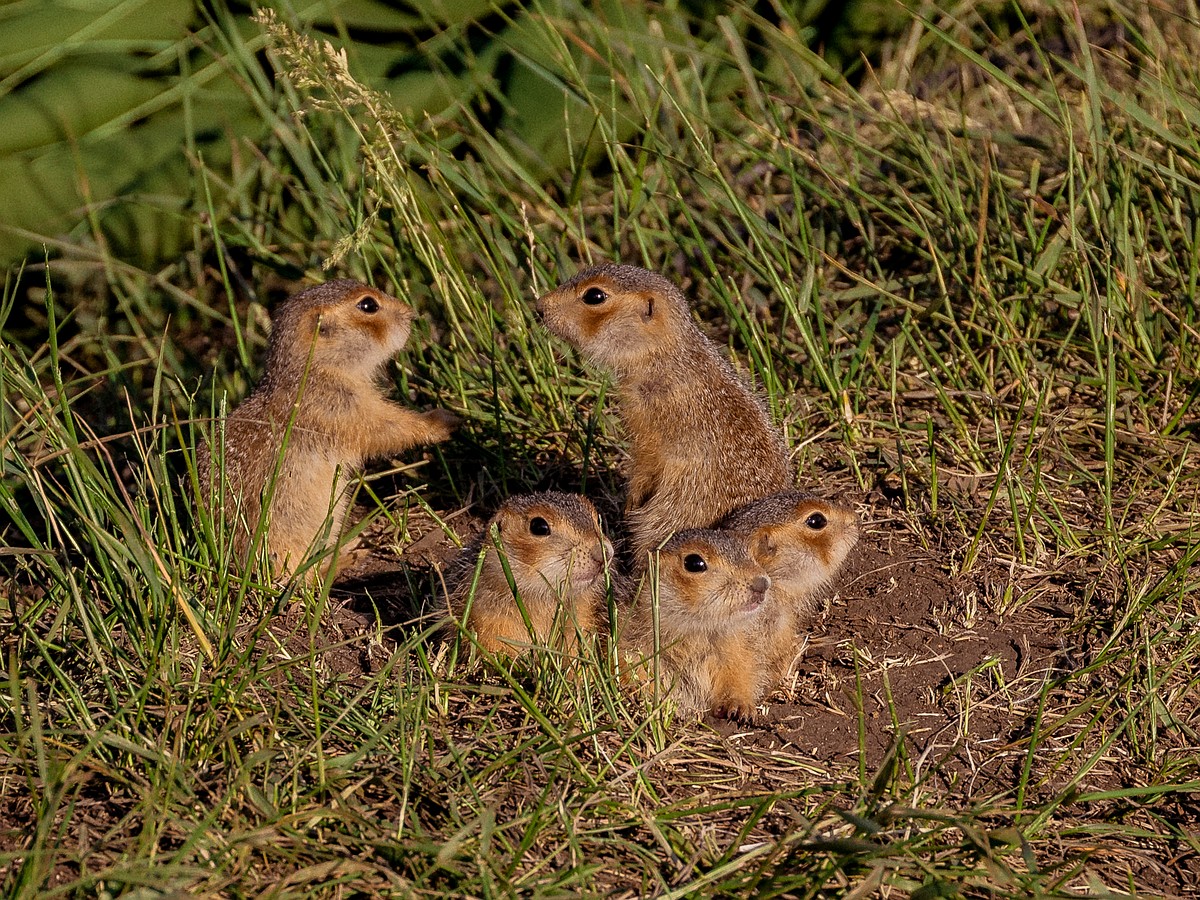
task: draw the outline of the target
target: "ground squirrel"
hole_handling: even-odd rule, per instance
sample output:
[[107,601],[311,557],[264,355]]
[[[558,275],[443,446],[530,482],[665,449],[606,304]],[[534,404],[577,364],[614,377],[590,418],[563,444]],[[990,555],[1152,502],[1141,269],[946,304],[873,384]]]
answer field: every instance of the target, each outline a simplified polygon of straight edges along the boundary
[[606,264],[586,269],[536,302],[547,329],[575,346],[588,360],[611,369],[617,382],[618,412],[630,441],[629,483],[626,510],[636,568],[644,568],[647,553],[676,531],[709,526],[734,509],[760,497],[792,487],[793,477],[784,440],[771,422],[763,403],[738,377],[717,346],[700,332],[681,291],[664,277],[634,266]]
[[[368,459],[448,439],[459,417],[440,409],[418,414],[383,397],[380,381],[386,363],[406,344],[414,314],[406,303],[354,280],[336,280],[299,292],[282,303],[272,320],[263,378],[251,395],[228,416],[223,427],[223,472],[206,446],[199,449],[198,464],[204,502],[219,505],[232,524],[236,553],[245,564],[253,534],[259,524],[264,502],[270,500],[266,544],[273,573],[279,577],[296,569],[310,550],[316,549],[329,517],[329,543],[339,537],[349,500],[346,486]],[[334,570],[351,562],[354,554],[344,551]]]
[[810,624],[818,612],[818,592],[835,576],[858,539],[857,517],[851,508],[799,491],[786,491],[761,499],[736,510],[724,519],[717,527],[747,536],[752,556],[762,565],[772,580],[772,600],[791,605],[798,627]]
[[649,571],[642,580],[617,645],[622,666],[631,680],[650,680],[655,674],[660,688],[671,690],[682,708],[699,713],[710,712],[742,720],[752,720],[756,707],[790,662],[795,633],[790,606],[773,602],[771,579],[751,555],[744,536],[721,530],[692,530],[676,533],[653,557]]
[[[481,534],[457,556],[447,577],[447,613],[460,621],[469,602],[468,626],[476,633],[479,645],[489,652],[511,655],[534,642],[574,653],[577,646],[576,635],[600,632],[607,622],[606,570],[613,557],[612,543],[604,535],[595,507],[583,496],[556,492],[542,492],[509,498],[497,511]],[[494,524],[521,605],[519,606],[492,537]],[[481,552],[484,556],[473,598],[470,592]]]

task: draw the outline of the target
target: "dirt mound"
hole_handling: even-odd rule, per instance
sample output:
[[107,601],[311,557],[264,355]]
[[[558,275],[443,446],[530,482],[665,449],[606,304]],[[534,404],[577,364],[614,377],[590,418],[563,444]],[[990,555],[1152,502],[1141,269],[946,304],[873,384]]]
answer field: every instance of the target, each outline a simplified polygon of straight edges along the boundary
[[[822,617],[793,667],[792,679],[774,695],[760,730],[768,740],[831,763],[856,761],[863,750],[869,769],[878,765],[899,734],[924,767],[937,763],[945,774],[995,777],[1004,766],[1002,749],[1024,722],[1026,708],[1062,654],[1059,639],[1064,622],[1027,608],[1002,618],[986,608],[976,583],[948,576],[942,563],[897,531],[869,532],[845,569]],[[724,734],[742,733],[731,725],[711,718],[709,722]]]

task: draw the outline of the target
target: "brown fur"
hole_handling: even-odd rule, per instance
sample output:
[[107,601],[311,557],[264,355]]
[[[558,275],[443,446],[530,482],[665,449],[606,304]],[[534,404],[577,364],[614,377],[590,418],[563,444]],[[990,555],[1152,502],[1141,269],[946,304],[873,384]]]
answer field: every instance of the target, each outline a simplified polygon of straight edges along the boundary
[[[551,645],[572,654],[577,648],[576,634],[600,633],[607,621],[605,572],[612,558],[612,545],[603,533],[596,510],[585,497],[557,492],[544,492],[510,498],[496,512],[481,535],[459,555],[448,577],[447,613],[460,621],[469,601],[468,626],[475,631],[480,646],[492,653],[511,655],[532,643]],[[528,627],[515,598],[492,538],[492,526],[497,528],[499,541],[528,620]],[[485,554],[473,597],[470,590],[480,553]],[[550,530],[550,534],[535,534],[531,526],[540,518]]]
[[[367,460],[448,439],[459,418],[444,409],[419,414],[384,398],[379,381],[387,363],[405,345],[414,313],[404,302],[353,280],[337,280],[302,291],[286,300],[274,314],[263,378],[250,396],[227,417],[223,427],[224,485],[216,485],[222,474],[207,448],[201,448],[198,461],[205,503],[218,504],[232,524],[237,558],[245,563],[268,496],[270,501],[266,545],[273,573],[280,577],[296,569],[311,550],[321,549],[320,536],[331,518],[329,544],[340,535],[349,500],[346,487]],[[352,561],[353,553],[343,553],[334,570]],[[369,313],[358,306],[369,299],[379,306]]]
[[806,626],[814,620],[819,610],[819,592],[836,574],[858,540],[857,517],[851,508],[799,491],[786,491],[754,502],[733,512],[720,523],[719,527],[745,536],[749,541],[752,554],[772,578],[772,595],[776,601],[790,605],[796,617],[797,626]]
[[[675,534],[654,556],[647,578],[643,579],[618,645],[625,670],[635,677],[650,675],[663,689],[672,689],[682,708],[751,721],[756,708],[790,662],[795,631],[789,606],[773,602],[771,579],[752,557],[742,536],[717,530],[691,530]],[[695,555],[707,565],[703,572],[689,571],[684,562]]]
[[[626,511],[636,566],[644,567],[647,554],[676,531],[710,526],[730,511],[760,497],[792,487],[793,476],[782,434],[774,427],[760,398],[739,379],[716,345],[702,334],[693,321],[687,301],[676,287],[660,275],[632,266],[607,264],[589,268],[538,300],[537,308],[549,330],[578,348],[587,360],[612,370],[618,387],[617,409],[630,441],[629,484]],[[591,288],[601,288],[608,298],[592,306],[582,300]]]

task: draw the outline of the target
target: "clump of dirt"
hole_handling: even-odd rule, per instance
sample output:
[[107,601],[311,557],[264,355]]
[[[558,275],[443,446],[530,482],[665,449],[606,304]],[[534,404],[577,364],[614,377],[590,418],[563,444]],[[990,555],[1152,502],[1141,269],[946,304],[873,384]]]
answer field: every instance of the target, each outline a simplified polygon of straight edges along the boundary
[[[947,776],[999,776],[991,750],[1004,746],[1024,721],[1027,701],[1035,700],[1043,679],[1057,667],[1062,656],[1060,638],[1065,622],[1026,607],[1003,617],[988,609],[975,582],[949,577],[943,563],[918,546],[906,533],[885,528],[868,528],[831,596],[825,616],[816,626],[793,667],[791,680],[774,695],[757,738],[833,763],[854,761],[864,751],[868,768],[877,766],[900,734],[910,751],[940,765]],[[726,735],[736,733],[732,726],[708,720]]]

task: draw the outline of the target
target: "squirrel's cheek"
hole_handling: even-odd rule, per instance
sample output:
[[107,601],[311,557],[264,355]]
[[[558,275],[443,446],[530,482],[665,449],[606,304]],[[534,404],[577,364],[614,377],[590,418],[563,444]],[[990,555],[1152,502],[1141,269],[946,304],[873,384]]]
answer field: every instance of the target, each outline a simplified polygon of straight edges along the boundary
[[389,324],[380,318],[376,317],[364,318],[360,323],[360,328],[368,338],[367,343],[377,346],[387,345],[390,328]]

